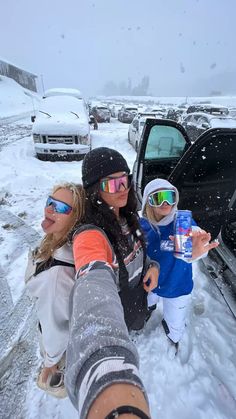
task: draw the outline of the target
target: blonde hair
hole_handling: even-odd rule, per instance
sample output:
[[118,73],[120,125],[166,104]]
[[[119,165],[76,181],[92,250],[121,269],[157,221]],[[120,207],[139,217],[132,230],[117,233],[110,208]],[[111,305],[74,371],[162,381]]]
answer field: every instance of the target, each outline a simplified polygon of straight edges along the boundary
[[148,202],[146,202],[143,212],[143,214],[150,222],[155,224],[158,220],[157,220],[155,215],[154,208],[151,206],[150,206]]
[[55,250],[59,248],[65,244],[69,240],[69,236],[75,225],[80,221],[84,214],[85,200],[85,192],[81,184],[68,183],[65,183],[54,186],[52,194],[56,192],[61,189],[67,189],[71,191],[73,199],[72,208],[72,212],[71,221],[68,228],[62,232],[62,237],[58,239],[54,237],[53,233],[46,234],[37,250],[35,255],[36,259],[41,259],[45,261],[49,260],[52,256]]

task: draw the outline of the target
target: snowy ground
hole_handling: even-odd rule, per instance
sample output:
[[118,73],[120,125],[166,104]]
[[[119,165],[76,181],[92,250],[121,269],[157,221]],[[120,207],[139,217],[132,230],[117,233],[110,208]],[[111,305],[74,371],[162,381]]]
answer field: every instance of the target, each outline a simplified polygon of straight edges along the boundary
[[[34,147],[31,137],[27,137],[28,128],[23,139],[13,138],[13,142],[5,144],[0,151],[1,164],[0,179],[1,184],[0,197],[0,240],[1,262],[0,278],[4,287],[3,311],[4,325],[9,324],[8,336],[3,340],[5,353],[9,354],[10,346],[14,340],[17,356],[24,352],[25,356],[24,364],[14,362],[14,355],[8,368],[18,373],[16,383],[21,384],[7,393],[0,386],[0,392],[6,396],[1,404],[0,417],[18,419],[73,419],[78,417],[76,412],[68,399],[59,401],[45,394],[35,386],[36,371],[40,363],[39,355],[35,356],[36,337],[34,331],[29,333],[29,327],[33,328],[35,324],[30,310],[31,304],[24,292],[24,273],[29,243],[33,244],[42,233],[40,228],[46,196],[53,185],[62,181],[81,181],[81,162],[41,162],[34,157]],[[214,282],[201,271],[201,263],[197,262],[194,267],[195,284],[186,332],[180,347],[178,356],[174,358],[169,344],[160,324],[162,318],[161,307],[155,312],[143,332],[135,338],[140,355],[141,375],[148,393],[153,419],[172,419],[176,417],[183,419],[236,419],[236,350],[235,319],[229,310]],[[92,147],[105,146],[116,148],[125,156],[131,169],[135,158],[136,153],[127,141],[128,126],[113,119],[110,124],[99,124],[99,131],[92,131]],[[20,314],[11,327],[8,316],[13,306],[18,309]],[[24,346],[24,351],[17,352],[17,335],[21,343],[27,342],[28,347]],[[14,405],[14,399],[24,386],[24,390],[18,403]],[[29,120],[23,120],[22,126],[30,126]],[[8,384],[8,376],[4,382]],[[21,373],[24,377],[21,383]],[[27,359],[28,365],[24,367]]]

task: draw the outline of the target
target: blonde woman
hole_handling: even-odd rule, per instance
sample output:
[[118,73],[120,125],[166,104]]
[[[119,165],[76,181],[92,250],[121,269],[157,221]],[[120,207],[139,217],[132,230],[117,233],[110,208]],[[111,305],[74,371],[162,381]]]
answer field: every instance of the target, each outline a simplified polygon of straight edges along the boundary
[[65,354],[68,341],[69,319],[69,296],[75,280],[75,272],[72,248],[69,240],[69,236],[76,223],[80,221],[84,211],[84,192],[82,186],[69,183],[59,185],[55,186],[52,192],[48,197],[46,201],[44,218],[42,225],[43,230],[46,234],[38,248],[31,252],[26,273],[26,285],[32,296],[37,298],[36,306],[39,323],[41,352],[44,358],[42,367],[38,377],[37,383],[40,388],[46,391],[53,396],[61,398],[66,396],[66,392],[64,384],[64,376]]
[[162,323],[164,330],[170,341],[175,346],[177,354],[178,344],[184,332],[188,307],[193,286],[192,265],[193,261],[206,256],[208,251],[218,246],[216,242],[210,242],[211,238],[210,234],[200,229],[192,219],[192,229],[193,249],[191,263],[175,258],[173,253],[174,247],[173,239],[174,231],[174,221],[179,199],[179,193],[176,187],[166,180],[158,178],[148,183],[145,188],[143,194],[141,226],[145,234],[147,243],[147,254],[151,259],[156,260],[160,263],[160,273],[158,286],[149,293],[148,300],[149,307],[154,309],[161,296],[163,303],[163,318]]

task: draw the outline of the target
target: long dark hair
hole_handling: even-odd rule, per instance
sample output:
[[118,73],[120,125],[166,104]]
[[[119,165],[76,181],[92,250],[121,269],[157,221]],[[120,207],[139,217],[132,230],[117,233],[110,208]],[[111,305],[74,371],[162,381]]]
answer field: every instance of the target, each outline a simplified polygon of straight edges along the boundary
[[[92,224],[102,228],[107,235],[116,253],[118,252],[121,256],[127,255],[127,251],[131,251],[133,250],[130,246],[126,237],[122,232],[121,227],[114,212],[105,201],[101,198],[100,194],[99,183],[94,184],[86,189],[86,195],[85,214],[82,222],[88,224]],[[139,224],[137,210],[137,200],[132,183],[129,191],[127,203],[125,207],[120,208],[120,216],[125,218],[133,236],[141,241],[143,249],[145,245],[143,234]]]

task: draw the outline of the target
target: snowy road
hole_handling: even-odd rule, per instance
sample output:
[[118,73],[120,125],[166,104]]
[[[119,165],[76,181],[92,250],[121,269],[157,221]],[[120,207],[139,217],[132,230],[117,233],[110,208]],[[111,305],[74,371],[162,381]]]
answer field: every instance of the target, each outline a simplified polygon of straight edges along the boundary
[[[21,419],[76,419],[77,414],[68,399],[58,401],[38,390],[35,383],[36,370],[40,364],[36,343],[35,317],[32,303],[24,291],[24,272],[26,264],[28,247],[34,244],[42,234],[40,225],[42,218],[44,203],[48,192],[55,183],[67,180],[81,182],[81,162],[42,162],[35,158],[32,140],[28,135],[30,128],[29,124],[24,138],[6,144],[0,151],[1,164],[0,217],[0,240],[1,262],[0,270],[1,300],[0,344],[3,349],[0,370],[0,418]],[[140,356],[141,374],[148,393],[153,419],[171,419],[175,417],[183,419],[236,419],[236,358],[235,351],[236,345],[235,320],[214,282],[201,271],[201,263],[194,265],[194,275],[195,285],[187,328],[177,357],[173,359],[170,346],[160,326],[162,315],[161,305],[155,312],[143,333],[135,338]],[[99,124],[99,131],[92,131],[92,147],[105,146],[116,148],[125,156],[131,169],[135,158],[136,153],[127,141],[128,126],[114,120],[109,124]],[[16,131],[13,136],[19,136]]]
[[9,123],[2,123],[2,121],[0,121],[0,149],[1,151],[2,147],[13,142],[21,139],[31,134],[31,126],[25,122],[24,121],[20,122],[13,123],[7,124]]

